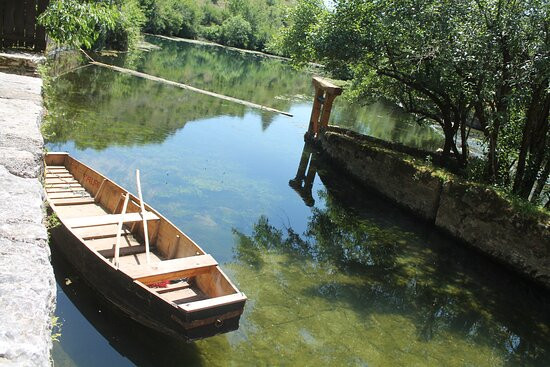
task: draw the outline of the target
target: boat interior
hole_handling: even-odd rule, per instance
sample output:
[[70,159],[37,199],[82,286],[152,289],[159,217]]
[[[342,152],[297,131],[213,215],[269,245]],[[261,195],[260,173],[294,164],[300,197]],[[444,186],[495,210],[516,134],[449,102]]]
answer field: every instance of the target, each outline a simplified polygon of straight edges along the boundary
[[64,153],[48,153],[45,158],[45,173],[44,184],[49,203],[63,224],[79,238],[81,242],[127,275],[165,300],[189,310],[212,307],[212,299],[217,298],[219,303],[235,300],[239,297],[244,297],[219,268],[215,259],[204,251],[179,229],[146,204],[141,205],[139,198],[133,195],[95,171]]

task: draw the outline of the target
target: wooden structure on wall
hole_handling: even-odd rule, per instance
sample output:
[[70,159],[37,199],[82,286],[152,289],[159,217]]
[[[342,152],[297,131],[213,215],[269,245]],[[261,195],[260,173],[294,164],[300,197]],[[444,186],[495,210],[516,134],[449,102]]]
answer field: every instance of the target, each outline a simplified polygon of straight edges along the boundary
[[342,94],[342,88],[336,86],[328,81],[318,77],[313,77],[313,84],[315,88],[315,95],[310,122],[307,134],[308,134],[310,138],[315,138],[320,131],[327,127],[332,107],[333,102],[336,96]]
[[37,17],[45,10],[49,3],[49,0],[0,0],[0,49],[9,48],[21,48],[30,49],[36,51],[41,51],[45,50],[46,44],[46,37],[44,27],[37,25]]

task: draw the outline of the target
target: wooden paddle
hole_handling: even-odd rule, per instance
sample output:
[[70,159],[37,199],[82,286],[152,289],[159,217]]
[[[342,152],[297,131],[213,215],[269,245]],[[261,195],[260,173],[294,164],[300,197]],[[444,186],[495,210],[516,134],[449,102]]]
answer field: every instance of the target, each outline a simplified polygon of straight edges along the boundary
[[146,252],[146,261],[148,265],[150,263],[149,246],[148,229],[147,224],[147,220],[145,214],[144,202],[143,201],[140,180],[140,174],[139,170],[136,170],[136,177],[139,200],[140,200],[141,213],[143,220],[144,232],[144,236]]
[[124,202],[119,221],[118,226],[115,248],[115,258],[114,263],[118,270],[119,264],[119,260],[120,244],[122,228],[124,222],[124,218],[123,218],[126,212],[128,203],[129,201],[130,194],[126,193]]

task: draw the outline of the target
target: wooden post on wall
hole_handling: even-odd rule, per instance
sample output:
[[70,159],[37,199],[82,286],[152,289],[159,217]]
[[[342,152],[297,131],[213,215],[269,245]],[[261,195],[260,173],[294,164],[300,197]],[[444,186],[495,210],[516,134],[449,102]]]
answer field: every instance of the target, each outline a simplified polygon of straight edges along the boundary
[[336,86],[328,81],[318,77],[314,77],[312,82],[315,88],[315,93],[314,102],[311,115],[310,122],[307,134],[312,138],[315,138],[321,131],[327,127],[334,99],[342,93],[342,88]]

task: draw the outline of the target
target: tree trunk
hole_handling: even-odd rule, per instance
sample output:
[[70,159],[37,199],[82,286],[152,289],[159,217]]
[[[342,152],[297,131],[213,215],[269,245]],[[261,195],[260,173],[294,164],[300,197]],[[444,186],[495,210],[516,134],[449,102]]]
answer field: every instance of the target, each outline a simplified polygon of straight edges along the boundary
[[461,163],[464,167],[467,164],[469,156],[469,152],[468,143],[467,141],[468,137],[466,131],[466,122],[467,118],[466,111],[464,111],[464,112],[461,116],[460,122],[461,144]]
[[496,152],[497,142],[498,136],[498,124],[495,120],[495,125],[497,125],[493,130],[489,132],[489,141],[488,160],[487,175],[490,182],[496,182],[498,170],[498,158]]
[[452,124],[449,118],[445,116],[443,126],[443,130],[445,139],[444,144],[442,156],[443,163],[445,164],[449,163],[450,154],[452,149],[454,145],[454,133]]
[[538,85],[532,87],[531,99],[526,112],[526,121],[522,133],[522,138],[514,182],[512,191],[518,193],[521,189],[522,184],[524,180],[526,162],[528,157],[529,149],[532,146],[533,130],[537,128],[533,126],[538,118],[538,115],[542,112],[541,103],[540,103],[545,86]]
[[527,113],[526,127],[523,132],[529,136],[522,138],[522,149],[523,147],[523,141],[527,141],[528,144],[524,151],[520,151],[520,158],[523,158],[522,166],[518,163],[518,168],[514,182],[513,191],[520,197],[528,199],[541,169],[545,158],[549,128],[550,100],[550,93],[542,86],[548,81],[546,80],[534,89]]
[[539,200],[541,192],[542,192],[550,174],[550,157],[547,157],[545,166],[543,171],[537,182],[535,189],[531,198],[531,202],[536,202]]
[[496,113],[492,124],[489,128],[489,142],[488,165],[488,175],[491,182],[496,182],[499,169],[499,165],[497,153],[498,139],[501,126],[503,126],[508,122],[509,106],[509,96],[512,90],[511,83],[510,66],[512,59],[511,54],[509,49],[508,38],[505,34],[502,34],[499,41],[502,59],[502,62],[500,66],[502,77],[495,98]]

